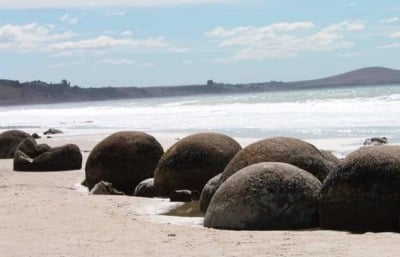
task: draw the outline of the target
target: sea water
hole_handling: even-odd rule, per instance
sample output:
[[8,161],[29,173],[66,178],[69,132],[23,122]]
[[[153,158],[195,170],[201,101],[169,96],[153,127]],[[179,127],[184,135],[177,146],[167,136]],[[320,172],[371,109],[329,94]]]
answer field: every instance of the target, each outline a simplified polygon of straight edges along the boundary
[[39,132],[48,128],[58,128],[71,135],[107,133],[123,130],[138,130],[148,132],[162,132],[193,133],[203,131],[211,131],[223,133],[236,137],[244,137],[261,138],[273,136],[290,136],[311,139],[387,136],[390,142],[400,142],[400,84],[391,86],[366,86],[330,89],[314,89],[278,92],[217,95],[202,95],[182,97],[151,98],[108,101],[54,104],[23,106],[0,107],[0,129],[34,129]]

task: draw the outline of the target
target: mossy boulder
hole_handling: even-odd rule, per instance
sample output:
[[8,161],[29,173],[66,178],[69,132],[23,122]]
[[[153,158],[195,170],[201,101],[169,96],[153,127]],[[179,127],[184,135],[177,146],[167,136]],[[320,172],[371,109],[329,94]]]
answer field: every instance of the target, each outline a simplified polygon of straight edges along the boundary
[[142,180],[153,177],[155,167],[163,153],[163,149],[159,142],[152,136],[142,132],[130,131],[125,131],[112,134],[95,146],[88,158],[85,169],[85,181],[90,191],[99,181],[111,182],[115,189],[123,192],[128,195],[132,195],[135,188]]
[[239,171],[226,180],[216,192],[211,201],[206,213],[203,226],[221,229],[246,230],[264,230],[287,229],[297,229],[315,227],[318,222],[318,196],[321,186],[321,182],[315,177],[308,172],[287,163],[265,162],[251,165]]
[[400,231],[400,146],[375,146],[373,147],[364,147],[348,155],[329,175],[323,184],[320,197],[320,226],[327,229],[332,229],[354,231]]
[[227,164],[241,148],[239,144],[233,139],[225,135],[214,133],[199,133],[183,138],[172,146],[163,156],[158,163],[154,176],[154,185],[159,196],[169,196],[173,191],[182,189],[191,190],[196,190],[200,192],[209,179],[222,172]]

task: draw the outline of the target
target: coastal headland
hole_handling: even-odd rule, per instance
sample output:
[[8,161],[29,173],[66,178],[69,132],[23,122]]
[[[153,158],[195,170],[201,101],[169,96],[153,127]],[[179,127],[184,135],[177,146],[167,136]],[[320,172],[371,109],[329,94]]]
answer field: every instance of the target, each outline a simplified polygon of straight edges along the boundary
[[227,94],[261,92],[267,92],[310,89],[347,87],[362,86],[372,86],[400,84],[400,71],[381,67],[371,67],[357,70],[338,75],[320,79],[304,81],[290,82],[275,81],[255,83],[239,84],[230,84],[220,83],[208,80],[206,84],[198,85],[165,86],[149,87],[107,87],[103,88],[72,86],[66,79],[56,84],[50,84],[41,81],[21,82],[13,80],[0,79],[0,106],[13,105],[44,104],[52,103],[75,102],[126,99],[161,97],[170,97],[196,95],[219,94]]

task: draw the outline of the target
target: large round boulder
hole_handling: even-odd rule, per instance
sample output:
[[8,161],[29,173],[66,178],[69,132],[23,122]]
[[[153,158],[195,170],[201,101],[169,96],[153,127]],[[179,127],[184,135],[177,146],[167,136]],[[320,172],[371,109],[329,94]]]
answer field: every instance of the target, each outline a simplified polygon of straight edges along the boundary
[[174,144],[163,156],[160,160],[157,166],[154,177],[154,184],[158,194],[161,196],[168,196],[174,191],[184,189],[201,191],[209,179],[222,172],[227,164],[241,148],[239,144],[233,139],[225,135],[214,133],[199,133],[187,137]]
[[400,231],[400,225],[399,221],[400,213],[400,146],[376,146],[362,148],[348,155],[329,175],[323,184],[320,197],[320,224],[322,228],[355,231]]
[[17,147],[25,138],[29,138],[31,137],[28,133],[18,130],[10,130],[4,132],[0,134],[0,159],[11,158],[13,158],[15,151]]
[[88,158],[85,169],[85,180],[89,190],[100,181],[111,182],[115,189],[123,192],[128,195],[132,195],[138,183],[147,178],[153,177],[155,167],[163,153],[163,149],[159,142],[154,137],[142,132],[129,131],[119,132],[110,135],[94,147]]
[[298,229],[316,226],[318,222],[318,196],[321,186],[321,182],[315,177],[308,172],[287,163],[265,162],[251,165],[241,170],[233,175],[226,181],[222,184],[213,197],[207,210],[204,221],[204,226],[221,229],[248,230]]
[[321,181],[323,181],[329,172],[334,168],[334,164],[327,159],[316,147],[311,144],[299,139],[286,137],[276,137],[259,141],[248,146],[241,150],[228,164],[222,174],[221,179],[222,182],[241,169],[252,164],[263,162],[279,162],[288,163],[298,167],[311,173]]
[[32,138],[27,138],[21,142],[14,155],[14,159],[13,163],[15,171],[52,171],[75,170],[81,169],[82,165],[82,155],[78,146],[73,144],[69,144],[62,146],[52,148],[45,144],[37,145],[35,140]]

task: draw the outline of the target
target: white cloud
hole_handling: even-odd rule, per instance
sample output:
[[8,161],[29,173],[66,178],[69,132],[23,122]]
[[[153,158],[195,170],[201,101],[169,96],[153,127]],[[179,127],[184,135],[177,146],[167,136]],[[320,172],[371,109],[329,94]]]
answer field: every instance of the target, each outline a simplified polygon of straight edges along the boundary
[[174,53],[184,53],[190,51],[186,48],[183,48],[171,46],[169,46],[168,48],[167,46],[167,51]]
[[182,63],[188,65],[192,64],[194,62],[191,60],[183,60]]
[[57,63],[50,65],[50,69],[51,68],[55,69],[68,67],[75,66],[79,66],[84,64],[84,62],[82,61],[76,61],[78,62],[63,63],[65,62],[59,63]]
[[138,64],[134,61],[129,59],[123,58],[119,59],[115,58],[107,58],[109,59],[104,59],[100,62],[103,64],[113,66],[127,65],[132,66],[135,68],[151,68],[155,66],[155,64],[151,63],[142,63]]
[[16,25],[8,24],[0,27],[0,49],[13,49],[23,51],[27,51],[40,49],[44,49],[46,44],[56,42],[70,38],[76,35],[69,31],[62,32],[58,33],[54,32],[54,28],[50,26],[41,26],[35,23],[23,25]]
[[120,36],[128,37],[132,36],[133,33],[131,32],[133,31],[127,30],[122,32],[121,31]]
[[114,65],[112,66],[119,65],[134,65],[135,63],[134,61],[127,59],[124,58],[120,59],[110,58],[108,59],[104,59],[101,61],[103,64]]
[[389,24],[394,23],[399,21],[399,18],[397,17],[389,17],[391,18],[383,19],[380,21],[382,24]]
[[390,38],[395,38],[393,39],[400,38],[400,31],[399,31],[392,33],[390,36]]
[[292,57],[297,55],[302,52],[329,51],[337,49],[348,49],[354,47],[354,43],[345,38],[345,34],[351,32],[361,31],[365,29],[364,23],[358,21],[354,22],[348,22],[344,22],[330,25],[318,31],[315,31],[315,25],[310,22],[278,23],[260,27],[246,26],[248,27],[238,27],[230,29],[219,27],[205,34],[212,39],[217,41],[220,48],[225,48],[230,49],[234,52],[232,56],[223,61],[238,61],[250,59],[263,59]]
[[140,40],[122,38],[116,38],[108,36],[103,35],[95,38],[76,41],[70,41],[58,43],[54,44],[50,46],[50,50],[55,52],[68,53],[72,54],[83,51],[87,52],[91,50],[104,50],[127,47],[128,48],[164,48],[169,46],[162,37],[156,38],[152,38]]
[[66,1],[44,0],[0,0],[0,8],[57,8],[80,7],[128,7],[145,6],[149,7],[154,6],[180,5],[201,4],[212,4],[228,2],[233,2],[229,0],[95,0],[97,1],[89,0],[72,0]]
[[72,17],[68,14],[63,15],[60,19],[61,21],[71,25],[76,25],[78,22],[80,20],[76,17]]

